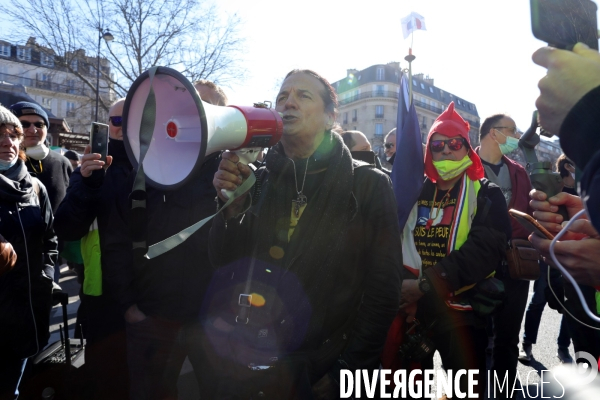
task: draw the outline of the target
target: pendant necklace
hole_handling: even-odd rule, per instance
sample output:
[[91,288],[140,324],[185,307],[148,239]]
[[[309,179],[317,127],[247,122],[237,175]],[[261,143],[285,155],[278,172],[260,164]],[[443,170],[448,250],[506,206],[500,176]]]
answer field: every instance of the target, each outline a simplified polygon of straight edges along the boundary
[[307,157],[305,171],[302,183],[302,187],[298,190],[297,179],[297,175],[295,166],[295,162],[290,158],[290,161],[292,161],[294,169],[294,174],[297,196],[296,200],[292,200],[294,207],[294,212],[296,217],[298,219],[301,207],[307,205],[307,197],[303,194],[303,190],[307,173],[308,162],[309,160]]

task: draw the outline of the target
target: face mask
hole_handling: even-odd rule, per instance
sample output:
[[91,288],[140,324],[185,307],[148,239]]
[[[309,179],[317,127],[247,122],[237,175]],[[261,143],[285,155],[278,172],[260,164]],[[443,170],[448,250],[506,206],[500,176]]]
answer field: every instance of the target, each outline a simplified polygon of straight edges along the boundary
[[459,176],[469,167],[474,163],[472,161],[468,155],[468,154],[461,160],[457,161],[451,160],[447,160],[433,161],[433,164],[442,180],[447,181]]
[[35,146],[27,148],[26,151],[26,155],[31,158],[35,160],[41,160],[45,159],[47,155],[48,155],[50,150],[44,144],[40,144]]
[[15,157],[12,161],[0,160],[0,171],[5,171],[7,170],[16,164],[18,157]]
[[498,132],[506,138],[506,141],[503,145],[498,142],[501,153],[505,155],[510,153],[517,149],[519,140],[513,137],[504,135],[500,131],[496,130]]
[[575,179],[575,173],[571,173],[570,171],[570,174],[573,179],[574,181]]

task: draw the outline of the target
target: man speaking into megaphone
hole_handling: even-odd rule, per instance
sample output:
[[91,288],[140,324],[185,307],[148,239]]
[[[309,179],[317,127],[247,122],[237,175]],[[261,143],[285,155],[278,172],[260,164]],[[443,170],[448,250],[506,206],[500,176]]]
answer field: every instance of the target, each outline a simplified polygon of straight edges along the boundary
[[[245,193],[215,217],[210,233],[210,254],[213,265],[219,267],[206,296],[208,311],[207,336],[222,358],[220,394],[216,397],[250,398],[258,395],[267,398],[312,398],[311,393],[339,393],[339,370],[377,369],[387,331],[397,311],[401,281],[402,256],[395,201],[390,180],[385,174],[368,164],[354,161],[339,135],[331,131],[337,112],[337,96],[332,86],[321,75],[309,70],[293,70],[285,78],[276,100],[276,110],[283,115],[283,137],[266,155],[265,165],[256,172],[257,182],[253,191]],[[224,153],[213,182],[221,203],[227,201],[221,189],[233,191],[252,173],[234,153]]]

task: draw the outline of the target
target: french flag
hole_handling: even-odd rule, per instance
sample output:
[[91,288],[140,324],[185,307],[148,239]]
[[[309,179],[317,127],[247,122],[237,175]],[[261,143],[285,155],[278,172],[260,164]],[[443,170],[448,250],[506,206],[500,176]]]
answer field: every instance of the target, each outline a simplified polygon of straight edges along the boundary
[[398,103],[396,138],[396,153],[391,175],[394,192],[396,196],[399,225],[402,231],[413,207],[417,201],[423,186],[424,178],[424,159],[419,122],[415,107],[409,99],[408,78],[403,72],[401,79]]
[[405,40],[410,34],[416,30],[426,30],[425,22],[424,17],[415,12],[411,12],[408,16],[404,17],[401,22],[403,34]]

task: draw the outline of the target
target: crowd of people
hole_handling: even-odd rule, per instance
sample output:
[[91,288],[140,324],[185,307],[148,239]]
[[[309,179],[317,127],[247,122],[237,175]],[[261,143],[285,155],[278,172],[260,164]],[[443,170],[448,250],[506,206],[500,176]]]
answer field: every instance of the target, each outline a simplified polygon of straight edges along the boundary
[[[556,166],[564,182],[564,192],[551,197],[533,188],[526,169],[506,156],[517,148],[520,134],[513,119],[504,113],[486,117],[480,128],[480,147],[471,147],[468,124],[450,104],[432,125],[424,145],[424,183],[404,225],[400,226],[390,171],[383,167],[363,132],[342,130],[336,122],[338,102],[335,90],[324,77],[311,70],[292,70],[284,79],[274,105],[283,120],[283,137],[256,166],[244,165],[232,151],[208,155],[192,180],[172,191],[147,186],[143,201],[147,210],[142,219],[132,213],[131,191],[136,173],[123,143],[123,98],[111,105],[108,116],[110,142],[105,162],[87,146],[82,157],[71,151],[63,156],[47,148],[48,115],[37,103],[20,102],[0,110],[0,339],[9,344],[0,360],[0,398],[16,399],[34,372],[29,361],[47,345],[53,293],[61,290],[57,283],[58,255],[79,250],[79,258],[71,260],[82,286],[77,321],[86,343],[82,383],[75,399],[177,399],[177,381],[186,356],[191,361],[202,399],[334,399],[340,397],[340,370],[376,370],[394,360],[395,368],[433,368],[434,350],[440,354],[445,369],[480,371],[475,392],[485,398],[487,369],[514,383],[518,361],[531,361],[541,313],[547,302],[563,314],[557,354],[562,362],[573,362],[568,346],[600,358],[599,324],[585,313],[572,285],[564,280],[550,256],[551,250],[580,284],[590,308],[596,310],[596,287],[600,282],[600,188],[600,146],[593,135],[600,84],[600,54],[579,44],[573,52],[544,48],[534,54],[534,62],[549,68],[537,103],[543,128],[558,135],[566,154]],[[149,245],[166,239],[219,210],[228,199],[221,190],[235,190],[252,174],[258,182],[179,246],[155,258],[144,257]],[[555,235],[564,227],[557,206],[565,206],[570,218],[585,207],[588,212],[571,226],[568,234],[551,249],[550,240],[533,235],[508,214],[510,208],[529,214]],[[530,280],[520,277],[505,254],[529,240],[540,255],[540,276],[534,283],[534,296],[527,308]],[[194,84],[203,101],[222,107],[228,104],[226,93],[212,82],[201,80]],[[395,159],[397,131],[385,136],[385,164],[401,170],[407,160]],[[428,341],[427,351],[412,351],[405,345],[414,329]],[[580,85],[566,94],[561,85],[575,81]],[[498,398],[511,398],[511,385],[497,393]],[[555,298],[545,290],[549,283],[561,293]],[[467,375],[457,385],[467,393]],[[519,335],[525,316],[525,331],[521,341]],[[579,181],[581,198],[574,188]]]

